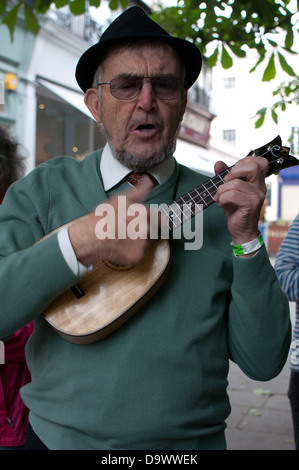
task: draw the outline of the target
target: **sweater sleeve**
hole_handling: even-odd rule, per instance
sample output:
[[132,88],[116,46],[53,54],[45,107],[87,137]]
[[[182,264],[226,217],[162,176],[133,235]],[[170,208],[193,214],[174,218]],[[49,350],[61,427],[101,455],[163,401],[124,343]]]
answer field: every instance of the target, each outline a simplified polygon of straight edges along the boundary
[[0,296],[1,300],[0,319],[0,336],[3,340],[29,323],[40,314],[55,296],[74,281],[75,276],[65,261],[60,249],[56,233],[42,240],[43,236],[49,231],[48,222],[48,201],[43,195],[47,193],[43,190],[47,182],[46,175],[33,179],[30,174],[16,183],[9,189],[3,203],[0,208]]
[[229,310],[228,333],[228,344],[231,357],[248,376],[255,380],[270,380],[279,374],[284,365],[287,358],[291,339],[291,328],[288,299],[281,290],[277,277],[268,257],[265,246],[252,258],[233,258],[233,281],[231,291],[232,297]]
[[294,301],[299,302],[299,214],[298,214],[291,226],[279,249],[275,264],[275,268],[281,287],[288,297],[290,301]]

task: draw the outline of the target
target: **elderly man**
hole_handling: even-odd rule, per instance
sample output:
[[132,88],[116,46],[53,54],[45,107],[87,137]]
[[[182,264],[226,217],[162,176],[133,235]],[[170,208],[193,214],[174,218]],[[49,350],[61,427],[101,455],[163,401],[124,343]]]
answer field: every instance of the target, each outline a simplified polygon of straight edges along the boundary
[[[231,411],[226,391],[229,358],[237,362],[244,372],[257,380],[268,380],[279,373],[286,359],[290,342],[290,325],[287,299],[282,293],[257,229],[259,214],[265,194],[264,177],[268,162],[263,158],[244,158],[230,171],[215,195],[215,204],[203,213],[203,246],[196,250],[186,250],[184,237],[170,236],[170,264],[167,278],[158,291],[139,306],[138,312],[121,326],[90,344],[77,344],[58,334],[42,314],[59,294],[83,279],[100,261],[109,273],[124,264],[122,289],[115,282],[114,293],[107,295],[111,309],[131,293],[131,283],[124,288],[132,266],[139,266],[151,250],[149,207],[172,201],[205,181],[204,177],[178,164],[173,157],[178,130],[185,110],[188,89],[196,79],[201,69],[201,55],[192,43],[172,37],[155,23],[138,7],[127,10],[110,25],[97,44],[84,53],[77,66],[76,77],[85,95],[86,104],[106,135],[108,144],[79,162],[71,158],[57,158],[39,167],[12,187],[5,198],[0,214],[1,338],[7,337],[34,318],[35,329],[27,347],[27,357],[33,382],[22,389],[22,398],[31,411],[27,448],[126,450],[147,449],[225,449],[225,421]],[[146,237],[123,236],[132,220],[128,209],[137,202],[145,209]],[[132,170],[145,171],[150,174],[137,189],[125,178]],[[105,218],[102,233],[111,224],[118,229],[116,237],[102,236],[96,225]],[[87,292],[83,285],[83,298],[73,300],[74,309],[61,307],[71,321]],[[87,307],[83,322],[87,324],[94,314],[101,314],[104,305],[96,301],[92,316]],[[238,256],[233,253],[231,243],[247,247],[246,254]],[[100,291],[106,291],[105,272],[101,272]],[[119,203],[121,195],[125,200],[125,211]],[[226,166],[218,161],[216,173]],[[104,203],[107,214],[98,215]]]

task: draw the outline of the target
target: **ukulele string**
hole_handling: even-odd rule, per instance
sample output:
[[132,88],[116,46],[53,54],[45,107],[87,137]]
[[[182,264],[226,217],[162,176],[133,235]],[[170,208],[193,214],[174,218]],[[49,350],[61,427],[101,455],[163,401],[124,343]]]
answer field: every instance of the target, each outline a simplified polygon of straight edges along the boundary
[[[179,199],[188,205],[194,204],[198,204],[202,202],[204,203],[205,207],[208,207],[210,201],[214,201],[214,196],[216,193],[219,185],[225,182],[223,178],[230,171],[232,167],[231,167],[215,176],[205,183],[202,184],[203,192],[198,192],[199,186],[192,191],[198,193],[193,198],[190,192],[185,195]],[[258,156],[263,157],[270,152],[276,159],[276,160],[268,162],[268,165],[275,164],[278,159],[283,157],[277,157],[273,151],[281,151],[280,146],[274,145],[273,147],[269,148],[263,153]],[[175,202],[180,212],[181,212],[181,206]],[[217,179],[221,181],[216,184],[214,183]],[[184,200],[187,195],[190,199]],[[213,186],[208,187],[209,184],[212,184]],[[179,218],[178,214],[174,214]]]
[[[216,175],[210,180],[203,184],[199,187],[195,188],[192,192],[188,192],[177,200],[172,203],[168,208],[170,208],[172,212],[168,213],[164,207],[162,209],[165,213],[168,218],[176,228],[182,224],[181,215],[187,220],[185,221],[189,220],[191,213],[192,209],[194,209],[196,205],[203,203],[205,209],[207,207],[214,201],[214,196],[216,193],[219,185],[225,182],[223,178],[229,172],[230,168],[223,172]],[[185,212],[182,208],[186,206],[190,209]],[[216,184],[214,183],[218,180]],[[209,183],[211,186],[209,187]]]
[[[187,194],[178,199],[181,203],[181,201],[188,206],[199,204],[203,202],[205,207],[208,207],[211,198],[214,202],[214,195],[216,194],[218,187],[213,180],[219,179],[221,184],[225,182],[223,178],[230,170],[232,167],[227,169],[223,172],[218,174],[207,182],[201,185],[203,189],[201,193],[198,187],[193,190],[196,194],[192,195],[191,192],[185,193]],[[86,287],[96,280],[98,280],[102,277],[109,271],[113,270],[113,267],[107,266],[106,262],[102,262],[95,267],[91,272],[95,273],[100,270],[103,272],[93,277],[93,279],[89,281],[82,284],[82,288]],[[180,226],[181,224],[182,206],[175,200],[169,207],[171,208],[171,212],[173,215],[171,218],[172,223],[175,225],[174,216],[178,219]],[[278,150],[281,148],[277,145],[267,150],[259,156],[262,157],[270,151],[273,156],[277,157],[273,152],[273,150]],[[183,211],[183,217],[185,216],[187,221],[188,219],[187,215]],[[169,216],[164,207],[162,209],[166,214],[169,218]],[[207,187],[210,182],[214,186]],[[275,163],[273,160],[269,165]],[[107,268],[102,271],[103,266]],[[116,265],[114,270],[118,270]]]
[[[99,264],[88,273],[80,280],[78,282],[82,288],[83,289],[87,287],[96,281],[97,281],[107,274],[106,273],[110,271],[125,272],[133,268],[131,267],[113,265],[109,266],[107,265],[108,261]],[[91,275],[95,273],[100,270],[101,268],[102,272],[94,276],[93,275],[91,280],[86,279]],[[107,267],[104,271],[103,266]],[[84,283],[84,278],[86,278],[85,282]]]
[[[108,272],[114,269],[113,268],[108,266],[105,262],[101,262],[103,263],[99,264],[95,267],[81,279],[78,282],[82,288],[83,289],[87,287],[93,283],[94,282],[99,280],[104,276],[105,276],[107,272]],[[93,279],[88,280],[88,276],[95,274],[92,278]],[[102,269],[105,265],[106,269]],[[85,282],[84,278],[86,278]],[[98,274],[96,273],[99,272]]]

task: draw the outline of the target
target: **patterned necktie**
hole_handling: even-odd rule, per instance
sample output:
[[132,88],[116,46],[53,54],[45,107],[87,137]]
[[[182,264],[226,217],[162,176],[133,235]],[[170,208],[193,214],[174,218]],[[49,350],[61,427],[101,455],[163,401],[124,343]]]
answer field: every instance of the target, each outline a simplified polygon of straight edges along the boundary
[[144,176],[145,174],[153,182],[154,186],[157,186],[158,184],[157,180],[150,174],[146,172],[141,172],[133,171],[126,176],[126,179],[131,185],[136,186],[142,184]]

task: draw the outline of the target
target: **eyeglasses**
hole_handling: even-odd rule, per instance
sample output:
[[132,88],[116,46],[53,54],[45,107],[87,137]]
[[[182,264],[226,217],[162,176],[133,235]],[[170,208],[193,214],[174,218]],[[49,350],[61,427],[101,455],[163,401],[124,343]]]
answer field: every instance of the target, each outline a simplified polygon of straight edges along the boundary
[[98,83],[98,86],[106,85],[110,85],[110,93],[116,98],[122,100],[133,100],[139,95],[142,89],[144,81],[150,82],[155,96],[163,100],[169,100],[177,98],[183,87],[183,81],[174,77],[157,77],[159,78],[151,77],[117,77],[108,82]]

